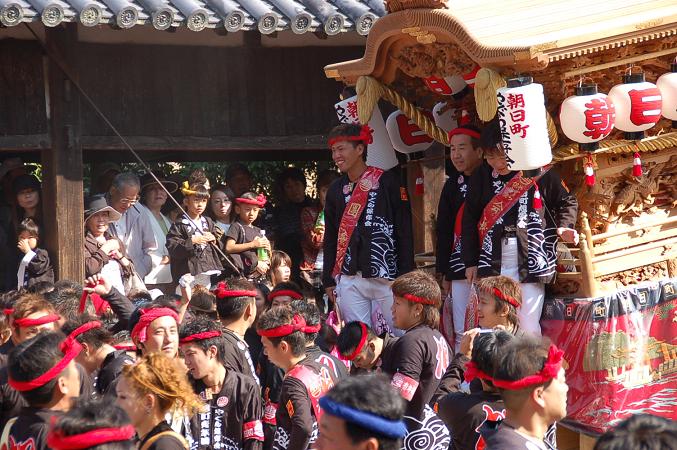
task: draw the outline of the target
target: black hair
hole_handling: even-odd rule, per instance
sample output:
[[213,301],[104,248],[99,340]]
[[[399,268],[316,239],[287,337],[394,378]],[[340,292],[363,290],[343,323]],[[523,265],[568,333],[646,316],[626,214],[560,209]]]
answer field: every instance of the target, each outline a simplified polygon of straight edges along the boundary
[[338,179],[340,176],[335,170],[325,169],[317,174],[316,183],[316,189],[319,196],[319,190],[324,187],[327,187],[332,184],[334,180]]
[[[222,328],[220,324],[206,317],[197,316],[194,320],[185,322],[181,326],[179,332],[179,339],[183,339],[189,336],[203,332],[216,331],[222,331]],[[190,343],[196,345],[206,353],[211,346],[215,346],[217,349],[217,358],[220,363],[225,363],[224,358],[226,346],[226,341],[223,335],[207,339],[190,341]]]
[[[362,329],[359,321],[353,321],[345,325],[338,336],[337,343],[337,348],[340,354],[344,356],[350,355],[355,350],[359,344],[362,336]],[[367,334],[367,338],[366,342],[368,342],[377,336],[373,330],[366,324]]]
[[[265,330],[279,327],[280,326],[291,324],[293,319],[294,313],[290,308],[280,306],[268,309],[259,318],[257,326],[258,330]],[[306,338],[304,333],[300,330],[292,333],[286,336],[280,337],[272,337],[268,338],[275,347],[278,347],[283,340],[290,346],[292,355],[296,357],[302,356],[305,352],[306,344]]]
[[[216,298],[216,306],[219,318],[224,321],[228,322],[232,322],[239,319],[243,316],[247,306],[255,302],[255,297],[242,296],[238,297],[229,297],[222,299]],[[235,278],[229,278],[224,281],[229,290],[236,290],[255,291],[255,288],[253,284],[247,280]]]
[[594,450],[673,450],[677,440],[677,422],[661,417],[645,414],[637,414],[630,417],[617,425],[615,429],[610,429],[599,438],[595,445]]
[[[362,125],[358,124],[350,124],[344,123],[336,126],[329,132],[328,136],[328,140],[338,137],[343,136],[360,136],[362,129]],[[362,154],[363,161],[367,161],[367,143],[360,141],[348,141],[355,147],[361,144],[364,146],[364,150]]]
[[[102,327],[94,328],[78,335],[75,339],[81,343],[86,343],[90,347],[96,349],[106,344],[112,345],[113,340],[113,336],[104,325],[102,321]],[[86,314],[82,314],[76,318],[69,320],[62,326],[61,330],[65,335],[69,335],[77,328],[89,322],[100,321],[97,317]]]
[[301,169],[294,167],[287,167],[278,174],[276,178],[276,182],[278,183],[280,189],[282,189],[284,184],[287,180],[294,180],[299,182],[303,184],[304,188],[307,186],[307,181],[305,175]]
[[481,132],[479,143],[480,147],[486,152],[497,148],[498,145],[502,142],[501,131],[497,118],[485,124],[485,125]]
[[[293,300],[290,305],[293,312],[302,316],[308,326],[312,326],[321,325],[321,316],[319,310],[315,304],[306,302],[305,300]],[[314,344],[318,335],[318,331],[313,333],[305,333],[306,344]]]
[[217,320],[216,302],[216,298],[214,294],[207,289],[200,285],[195,286],[188,305],[188,309],[195,317],[204,316],[214,320]]
[[201,200],[207,200],[210,198],[210,194],[205,185],[206,177],[205,181],[201,181],[191,182],[189,188],[190,194],[182,190],[184,197],[184,201],[190,197],[195,197]]
[[28,233],[32,237],[38,239],[40,236],[39,227],[33,219],[29,217],[22,220],[18,225],[16,230],[17,236],[24,232]]
[[[82,285],[68,280],[61,280],[54,284],[54,289],[45,295],[46,300],[53,305],[55,309],[64,319],[69,320],[75,319],[80,315],[79,308],[80,301],[83,291]],[[88,307],[92,303],[88,302]]]
[[[60,332],[42,332],[34,337],[20,344],[10,352],[7,365],[9,377],[15,381],[26,382],[34,379],[38,376],[45,373],[58,363],[64,357],[59,347],[65,338],[64,334]],[[59,375],[42,386],[31,390],[19,392],[30,406],[37,407],[49,404],[53,399],[54,391]]]
[[286,290],[290,290],[295,292],[302,296],[303,295],[300,287],[297,283],[290,281],[286,281],[288,282],[281,282],[274,286],[274,287],[270,292],[270,294],[273,294],[279,291]]
[[[391,385],[387,377],[381,374],[361,375],[343,379],[339,383],[326,393],[326,397],[338,403],[391,420],[402,420],[405,410],[405,403],[403,399]],[[402,444],[401,439],[386,437],[352,422],[345,421],[346,433],[354,445],[370,438],[377,438],[379,445],[379,450],[399,450]]]
[[[107,399],[87,399],[83,398],[78,400],[72,409],[58,419],[53,429],[58,430],[65,436],[79,435],[94,430],[108,428],[120,428],[131,424],[128,415],[118,406],[112,403]],[[87,447],[88,449],[103,450],[131,450],[136,448],[134,441],[131,439],[127,441],[118,441],[100,444],[95,446]]]
[[38,294],[44,296],[54,290],[54,283],[47,281],[40,281],[27,288],[27,292]]
[[147,303],[153,301],[151,294],[146,290],[140,289],[136,289],[129,292],[127,297],[133,304],[138,305],[142,303]]
[[[497,357],[505,346],[515,337],[511,334],[502,330],[489,333],[482,333],[475,336],[472,349],[471,360],[477,365],[478,369],[485,373],[490,375],[494,373],[496,367]],[[489,384],[492,382],[484,380]]]

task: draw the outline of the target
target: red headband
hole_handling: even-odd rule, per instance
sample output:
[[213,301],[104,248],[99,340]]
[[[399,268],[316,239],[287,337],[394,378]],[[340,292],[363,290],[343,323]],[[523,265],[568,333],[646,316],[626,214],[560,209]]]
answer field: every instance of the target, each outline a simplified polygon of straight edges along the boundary
[[275,328],[267,329],[258,329],[257,332],[260,336],[269,337],[282,337],[287,336],[297,331],[303,331],[306,326],[306,323],[303,317],[299,315],[294,315],[291,324],[286,324]]
[[67,340],[74,340],[80,335],[84,333],[93,329],[102,327],[102,323],[99,321],[92,321],[84,324],[80,326],[75,329],[67,336]]
[[492,380],[494,385],[498,388],[509,390],[518,390],[532,386],[543,384],[557,377],[558,373],[562,366],[564,352],[551,344],[548,352],[548,356],[541,371],[533,375],[527,376],[518,380],[510,381],[495,379]]
[[250,199],[239,197],[235,199],[237,203],[242,203],[249,204],[257,206],[262,207],[266,204],[267,200],[265,196],[262,194],[258,194],[260,195],[257,195],[256,199]]
[[117,350],[132,351],[137,351],[138,349],[135,345],[131,344],[116,344],[112,346]]
[[301,330],[305,333],[308,334],[315,333],[319,332],[321,328],[321,324],[319,323],[315,325],[307,325]]
[[498,298],[501,300],[505,301],[513,306],[517,309],[521,307],[520,303],[515,299],[512,297],[505,294],[500,290],[494,286],[493,290],[493,294]]
[[429,299],[428,299],[421,297],[416,296],[412,294],[404,294],[402,297],[411,302],[418,303],[426,305],[434,305],[436,301]]
[[213,330],[211,331],[201,332],[181,338],[179,341],[180,344],[183,344],[198,340],[204,340],[212,338],[221,336],[222,335],[221,331],[217,330]]
[[480,370],[477,366],[472,360],[466,363],[464,374],[464,378],[466,382],[470,382],[476,378],[482,379],[490,381],[493,381],[493,377]]
[[60,344],[60,349],[64,356],[58,363],[41,375],[29,381],[16,381],[9,377],[8,384],[14,389],[21,392],[33,390],[43,386],[58,376],[73,359],[79,354],[82,349],[81,345],[76,341],[68,338]]
[[268,296],[268,301],[272,302],[273,299],[280,296],[288,296],[292,298],[292,299],[299,300],[303,299],[303,296],[299,293],[293,290],[283,289],[271,292]]
[[223,282],[219,282],[216,288],[213,292],[217,299],[222,299],[232,297],[257,297],[257,292],[253,290],[229,290],[227,285]]
[[142,309],[141,311],[141,315],[137,324],[132,328],[131,335],[132,339],[138,338],[139,342],[145,342],[147,338],[146,333],[148,326],[156,319],[167,316],[174,318],[178,325],[178,316],[176,312],[170,308],[162,307],[164,308]]
[[132,424],[118,428],[102,428],[96,429],[79,434],[66,436],[59,430],[52,429],[48,434],[47,439],[48,447],[57,450],[79,450],[86,449],[110,442],[126,441],[132,439],[135,434],[135,430]]
[[3,313],[7,316],[11,316],[13,314],[14,310],[14,308],[5,308],[3,311]]
[[361,330],[361,334],[360,341],[354,350],[351,354],[344,358],[350,361],[355,359],[361,352],[366,342],[368,334],[366,324],[362,322],[359,323]]
[[452,137],[456,135],[466,135],[472,137],[470,138],[480,139],[480,133],[474,130],[467,128],[465,128],[461,126],[454,129],[449,132],[448,135],[450,141]]
[[23,328],[34,326],[37,326],[49,323],[57,322],[61,317],[57,314],[48,314],[46,315],[32,319],[27,318],[17,319],[13,321],[14,325]]
[[368,125],[363,125],[360,130],[360,134],[356,136],[352,135],[346,135],[336,136],[328,140],[328,146],[331,147],[336,143],[342,141],[355,141],[362,142],[366,145],[373,143],[373,138],[372,134],[373,132]]

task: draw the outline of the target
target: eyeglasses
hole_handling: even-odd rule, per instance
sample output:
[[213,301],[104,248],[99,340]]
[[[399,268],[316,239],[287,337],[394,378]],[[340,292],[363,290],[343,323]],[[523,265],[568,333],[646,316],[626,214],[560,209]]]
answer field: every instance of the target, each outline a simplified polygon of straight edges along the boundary
[[119,200],[119,203],[124,206],[131,206],[135,204],[139,201],[140,197],[138,196],[134,197],[136,198],[131,199],[127,198],[123,198]]

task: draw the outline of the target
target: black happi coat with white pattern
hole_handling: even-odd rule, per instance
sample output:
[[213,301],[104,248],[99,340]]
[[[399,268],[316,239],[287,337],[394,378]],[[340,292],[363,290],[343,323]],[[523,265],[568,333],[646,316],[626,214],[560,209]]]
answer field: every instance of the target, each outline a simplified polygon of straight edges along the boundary
[[[369,192],[366,204],[350,240],[340,273],[347,275],[355,275],[359,271],[364,278],[382,278],[391,280],[414,269],[414,257],[411,211],[406,190],[401,185],[398,173],[392,169],[384,172],[380,178],[377,187]],[[332,271],[336,262],[338,229],[342,216],[356,184],[351,182],[346,174],[332,183],[326,195],[325,218],[323,282],[325,288],[336,284],[332,276]]]
[[191,450],[261,450],[263,443],[262,410],[260,389],[252,378],[228,369],[220,392],[212,395],[201,380],[193,380],[194,391],[207,403],[208,410],[197,414],[190,420],[190,429],[186,436],[191,445]]
[[558,237],[556,231],[558,227],[573,228],[576,222],[578,205],[575,196],[570,193],[559,176],[552,168],[537,181],[543,208],[534,208],[534,187],[529,188],[518,200],[516,204],[499,219],[488,232],[483,242],[479,242],[478,224],[486,206],[518,172],[511,172],[504,176],[496,173],[487,165],[481,165],[471,177],[463,215],[461,255],[466,268],[476,266],[480,277],[501,275],[502,239],[506,226],[516,227],[519,261],[520,283],[547,283],[552,281],[556,272],[556,246]]

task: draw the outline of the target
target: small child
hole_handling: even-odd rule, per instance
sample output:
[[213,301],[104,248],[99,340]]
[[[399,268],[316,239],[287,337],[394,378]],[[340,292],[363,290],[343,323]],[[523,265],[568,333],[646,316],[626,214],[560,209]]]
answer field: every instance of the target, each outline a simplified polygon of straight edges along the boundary
[[39,237],[39,227],[32,218],[23,219],[17,228],[17,236],[18,238],[17,247],[23,255],[20,261],[17,273],[17,289],[28,288],[39,282],[46,281],[52,283],[54,282],[54,272],[50,262],[49,256],[47,251],[43,249],[37,248]]
[[[266,204],[266,197],[261,194],[257,195],[248,192],[235,199],[235,213],[237,218],[231,225],[225,237],[226,242],[225,246],[226,252],[232,255],[234,260],[245,276],[252,279],[263,276],[269,271],[269,257],[271,250],[271,246],[263,230],[251,224],[257,219],[260,209]],[[261,260],[256,253],[258,249],[265,249],[268,258]]]
[[195,277],[191,284],[200,284],[209,289],[211,285],[210,277],[221,273],[223,267],[216,251],[212,244],[216,239],[213,233],[215,226],[211,218],[202,215],[206,208],[209,198],[209,193],[204,185],[196,183],[189,185],[186,181],[180,190],[184,196],[183,205],[187,214],[177,219],[172,225],[167,236],[166,246],[170,255],[172,278],[179,281],[186,273]]

